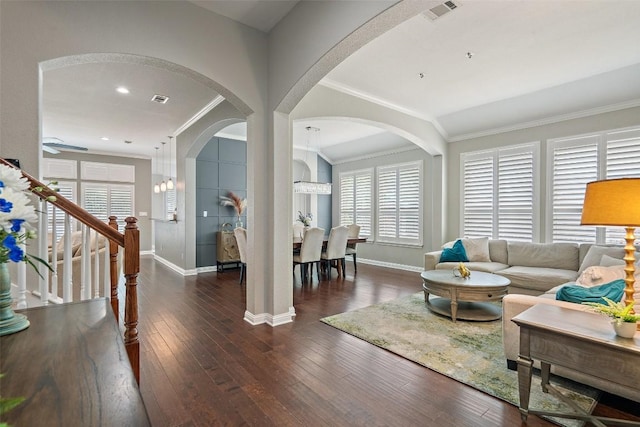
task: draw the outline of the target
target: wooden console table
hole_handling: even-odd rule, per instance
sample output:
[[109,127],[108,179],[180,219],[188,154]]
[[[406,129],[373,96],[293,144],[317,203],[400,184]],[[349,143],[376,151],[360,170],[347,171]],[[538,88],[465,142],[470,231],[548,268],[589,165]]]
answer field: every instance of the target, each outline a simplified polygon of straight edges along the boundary
[[[528,413],[586,420],[597,426],[604,426],[604,422],[611,422],[616,425],[640,425],[640,423],[631,421],[592,416],[578,408],[549,383],[551,364],[558,365],[595,377],[605,379],[611,384],[621,386],[625,393],[615,392],[631,400],[640,401],[640,331],[631,339],[620,338],[616,336],[608,319],[602,315],[545,304],[537,304],[512,319],[520,328],[520,347],[518,361],[519,407],[523,421],[526,421]],[[550,392],[573,408],[577,413],[553,413],[545,411],[529,410],[529,404],[533,359],[539,360],[541,365],[541,380],[543,391]]]
[[0,420],[14,426],[143,426],[150,424],[124,345],[119,328],[108,299],[102,298],[80,302],[42,307],[19,311],[28,317],[31,325],[25,330],[15,334],[0,337],[0,371],[5,375],[0,381],[3,398],[14,397],[25,397],[26,401],[10,411]]

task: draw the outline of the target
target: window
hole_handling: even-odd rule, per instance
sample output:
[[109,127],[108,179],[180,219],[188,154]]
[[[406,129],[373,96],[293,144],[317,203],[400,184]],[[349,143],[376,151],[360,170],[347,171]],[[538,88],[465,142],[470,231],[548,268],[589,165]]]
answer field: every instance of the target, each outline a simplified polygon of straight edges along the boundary
[[549,152],[551,168],[550,185],[551,200],[550,241],[589,242],[620,244],[624,239],[624,230],[620,227],[595,227],[581,226],[580,222],[586,184],[595,180],[628,177],[640,177],[640,128],[619,130],[550,141],[550,148]]
[[382,242],[415,245],[422,245],[422,162],[412,162],[404,164],[381,167],[377,167],[377,199],[378,203],[377,216],[377,231],[376,240]]
[[361,237],[369,238],[372,234],[372,219],[373,171],[370,169],[345,173],[340,173],[340,225],[344,225],[357,224],[361,226],[360,233]]
[[520,241],[535,241],[538,237],[537,205],[538,193],[538,186],[536,182],[539,152],[539,143],[528,144],[479,152],[466,153],[461,156],[462,213],[461,218],[462,235],[468,237],[487,237]]
[[[65,213],[61,210],[54,207],[51,203],[47,203],[47,216],[48,222],[47,231],[51,233],[54,225],[53,213],[55,209],[56,214],[55,218],[56,238],[58,239],[62,238],[64,231],[64,223]],[[76,183],[72,181],[57,181],[57,185],[50,185],[50,188],[57,189],[57,193],[72,202],[76,203]],[[71,230],[75,230],[75,220],[71,217]]]
[[99,183],[82,183],[82,205],[87,211],[103,221],[108,222],[108,216],[112,215],[116,215],[119,228],[122,231],[125,224],[125,217],[133,216],[134,208],[133,204],[134,198],[134,186],[125,184],[123,185]]

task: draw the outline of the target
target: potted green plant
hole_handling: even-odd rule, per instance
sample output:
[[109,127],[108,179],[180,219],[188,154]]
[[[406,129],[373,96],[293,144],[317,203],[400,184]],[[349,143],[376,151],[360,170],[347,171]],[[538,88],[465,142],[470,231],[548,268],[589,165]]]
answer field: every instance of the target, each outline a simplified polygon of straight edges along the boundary
[[604,297],[606,304],[590,302],[586,302],[582,304],[589,305],[595,311],[605,315],[613,319],[612,324],[617,335],[626,338],[633,338],[637,328],[637,323],[640,319],[640,314],[636,314],[631,312],[633,308],[633,302],[627,305],[623,302],[615,302],[608,298]]

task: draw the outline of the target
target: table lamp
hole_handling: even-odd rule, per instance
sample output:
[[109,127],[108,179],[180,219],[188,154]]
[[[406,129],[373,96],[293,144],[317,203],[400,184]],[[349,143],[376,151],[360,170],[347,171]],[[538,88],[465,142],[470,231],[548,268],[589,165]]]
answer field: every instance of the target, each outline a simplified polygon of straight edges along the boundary
[[623,178],[595,181],[587,183],[582,213],[581,225],[604,226],[623,226],[626,231],[625,239],[626,243],[624,260],[626,264],[625,269],[625,305],[633,304],[635,273],[634,243],[635,239],[634,233],[635,227],[640,227],[640,178]]

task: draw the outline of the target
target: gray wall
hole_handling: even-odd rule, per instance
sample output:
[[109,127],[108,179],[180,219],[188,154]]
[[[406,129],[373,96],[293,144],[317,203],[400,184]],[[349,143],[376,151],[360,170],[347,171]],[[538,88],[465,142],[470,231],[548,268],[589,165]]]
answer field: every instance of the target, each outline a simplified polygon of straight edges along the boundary
[[339,224],[339,193],[336,187],[339,182],[340,173],[381,166],[423,160],[423,247],[414,247],[374,243],[358,244],[358,258],[371,260],[383,263],[388,263],[421,267],[423,263],[424,253],[430,250],[434,228],[439,228],[437,221],[440,215],[434,215],[434,206],[438,204],[437,199],[442,184],[440,162],[441,156],[433,157],[420,148],[395,154],[388,154],[362,160],[333,165],[333,181],[334,185],[333,200],[333,219],[335,224]]
[[540,198],[541,226],[540,235],[543,242],[547,231],[545,224],[545,214],[547,210],[548,184],[546,177],[548,172],[547,167],[547,151],[548,140],[551,139],[640,125],[640,106],[617,111],[580,118],[514,131],[457,142],[449,143],[447,166],[447,176],[449,185],[446,192],[446,202],[447,210],[444,216],[447,220],[444,242],[460,237],[460,202],[461,198],[460,177],[460,157],[462,153],[536,141],[540,141]]
[[[220,230],[223,223],[230,223],[234,228],[237,218],[233,208],[220,205],[219,196],[225,196],[230,191],[242,198],[247,198],[247,143],[242,141],[213,137],[200,152],[196,160],[196,267],[203,267],[216,265],[216,232]],[[242,218],[243,224],[246,228],[246,210]]]
[[[317,202],[317,226],[324,229],[328,235],[328,233],[332,226],[332,195],[318,195]],[[317,182],[335,182],[332,178],[332,165],[321,157],[317,156]],[[332,192],[337,191],[337,185],[332,185]]]
[[[138,220],[137,224],[140,232],[140,247],[141,251],[152,251],[152,228],[151,219],[152,207],[151,160],[126,157],[103,155],[79,153],[64,151],[56,155],[44,152],[42,157],[49,158],[76,160],[78,168],[77,176],[80,177],[80,161],[85,161],[118,164],[131,165],[135,165],[135,186],[134,215]],[[139,212],[146,212],[148,216],[140,217]],[[120,232],[125,231],[120,226]],[[78,185],[78,192],[80,189],[80,185]]]

